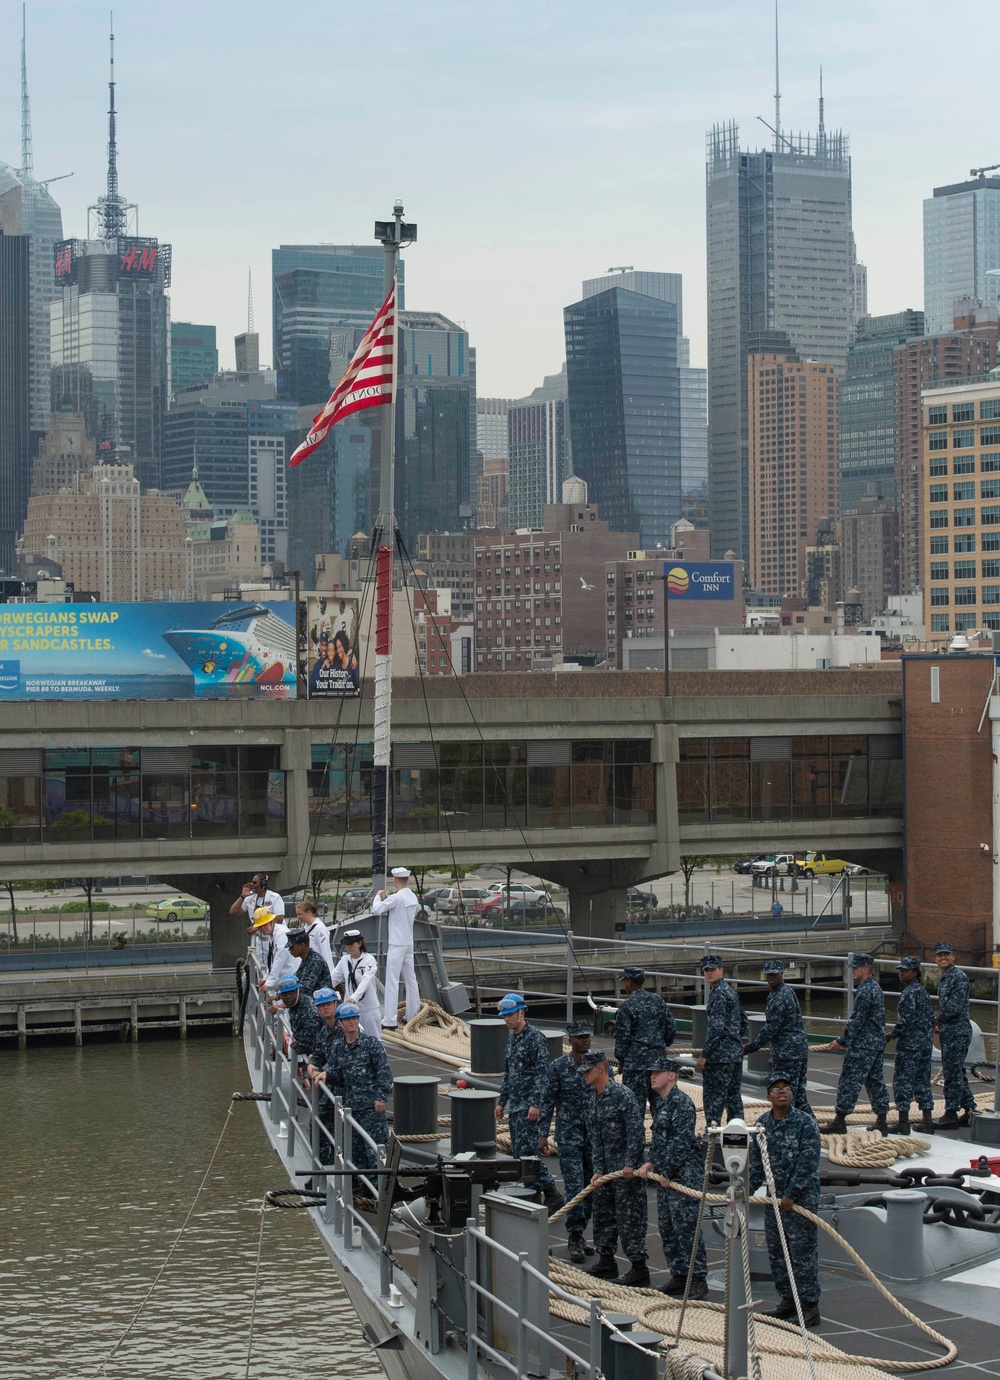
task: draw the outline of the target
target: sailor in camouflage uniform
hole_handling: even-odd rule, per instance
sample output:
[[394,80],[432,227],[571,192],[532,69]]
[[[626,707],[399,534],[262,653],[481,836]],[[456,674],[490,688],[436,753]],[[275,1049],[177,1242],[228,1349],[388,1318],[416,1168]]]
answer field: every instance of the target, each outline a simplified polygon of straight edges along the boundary
[[[580,1061],[590,1047],[592,1031],[587,1021],[573,1021],[566,1028],[572,1050],[549,1063],[546,1073],[543,1098],[538,1121],[538,1149],[543,1155],[550,1153],[549,1131],[554,1111],[559,1160],[566,1200],[576,1197],[590,1181],[593,1172],[590,1145],[589,1120],[594,1096],[583,1080]],[[579,1264],[594,1250],[585,1243],[584,1230],[592,1214],[592,1194],[572,1208],[566,1218],[570,1260]]]
[[[642,1109],[627,1087],[611,1078],[605,1053],[596,1049],[581,1057],[584,1079],[595,1095],[591,1105],[590,1131],[595,1190],[593,1197],[594,1240],[600,1257],[588,1273],[601,1278],[618,1280],[618,1268],[615,1254],[619,1235],[625,1252],[631,1263],[631,1269],[619,1282],[624,1285],[642,1287],[649,1284],[646,1239],[648,1217],[645,1184],[636,1173],[643,1160],[644,1121]],[[625,1177],[597,1187],[601,1176],[625,1170]]]
[[311,996],[317,988],[330,986],[332,980],[329,967],[321,954],[310,946],[310,938],[308,932],[304,930],[292,931],[288,936],[287,945],[293,957],[300,961],[295,974],[303,991]]
[[721,957],[707,954],[702,961],[702,970],[710,988],[706,1013],[706,1036],[697,1067],[703,1074],[703,1099],[706,1121],[709,1126],[720,1124],[724,1109],[728,1118],[744,1117],[744,1109],[741,1095],[743,1035],[747,1027],[745,1015],[737,993],[724,978]]
[[970,1014],[969,981],[963,970],[956,966],[952,945],[944,940],[935,945],[934,958],[941,974],[938,985],[938,1014],[934,1029],[940,1037],[945,1098],[945,1113],[936,1123],[938,1129],[952,1129],[970,1125],[969,1113],[976,1110],[976,1103],[969,1085],[965,1065],[972,1037]]
[[[359,1008],[346,1000],[337,1008],[337,1022],[342,1028],[344,1039],[331,1042],[324,1072],[317,1076],[318,1083],[324,1081],[333,1093],[341,1097],[357,1122],[377,1144],[386,1144],[389,1132],[386,1107],[393,1084],[393,1075],[381,1040],[360,1033]],[[374,1150],[354,1131],[352,1135],[352,1158],[355,1166],[361,1170],[378,1167]]]
[[663,1057],[675,1038],[676,1024],[670,1009],[660,996],[644,987],[645,970],[636,966],[626,966],[622,972],[627,997],[616,1014],[614,1056],[621,1072],[621,1080],[632,1092],[644,1112],[648,1098],[651,1112],[655,1112],[659,1098],[649,1084],[648,1071],[654,1060]]
[[[793,1210],[796,1204],[815,1212],[820,1198],[819,1166],[821,1145],[819,1128],[814,1117],[792,1106],[792,1085],[782,1075],[772,1075],[768,1082],[768,1098],[772,1109],[757,1122],[764,1134],[783,1227],[805,1325],[814,1326],[819,1323],[819,1263],[816,1225]],[[765,1234],[772,1275],[781,1302],[767,1315],[782,1319],[797,1318],[794,1300],[773,1206],[765,1208]],[[758,1136],[752,1136],[749,1185],[751,1194],[766,1182]]]
[[[329,1061],[331,1048],[336,1041],[343,1041],[344,1033],[336,1019],[337,1009],[340,1001],[339,994],[330,987],[316,989],[313,998],[318,1020],[308,1061],[307,1074],[314,1083]],[[333,1127],[333,1105],[326,1093],[317,1093],[317,1104],[320,1122],[332,1133]],[[326,1135],[321,1132],[319,1136],[320,1162],[326,1164],[332,1162],[332,1144]]]
[[[538,1151],[538,1126],[544,1095],[546,1074],[550,1061],[547,1039],[538,1028],[528,1024],[525,1015],[527,1007],[522,995],[511,991],[498,1002],[497,1009],[509,1031],[505,1054],[505,1068],[495,1113],[498,1122],[507,1111],[513,1157],[521,1158],[537,1156]],[[539,1179],[543,1200],[551,1212],[557,1210],[564,1201],[547,1166],[540,1161]]]
[[[675,1183],[701,1191],[704,1187],[705,1155],[695,1139],[696,1111],[692,1099],[676,1085],[682,1065],[674,1059],[661,1057],[651,1065],[649,1075],[651,1083],[660,1098],[653,1123],[650,1159],[638,1172],[645,1179],[651,1170]],[[684,1295],[698,1223],[699,1201],[660,1185],[657,1190],[658,1226],[671,1278],[661,1291],[672,1296]],[[707,1261],[703,1235],[699,1229],[692,1281],[689,1298],[699,1300],[708,1296]]]
[[907,1135],[911,1133],[909,1113],[911,1102],[916,1101],[922,1113],[921,1130],[933,1133],[933,1095],[931,1089],[931,1066],[933,1042],[933,1010],[930,998],[920,979],[921,965],[917,958],[903,957],[897,965],[902,988],[897,1009],[897,1022],[886,1038],[896,1041],[892,1092],[899,1119],[891,1128],[894,1134]]
[[874,962],[870,954],[854,953],[850,959],[855,985],[853,1012],[842,1035],[821,1048],[834,1052],[847,1051],[837,1087],[835,1117],[822,1128],[824,1133],[841,1134],[846,1132],[846,1117],[854,1110],[862,1085],[866,1088],[876,1119],[873,1129],[888,1135],[887,1116],[890,1101],[883,1068],[886,1038],[884,995],[873,974]]
[[287,1015],[297,1053],[301,1056],[308,1056],[313,1050],[318,1037],[320,1021],[311,995],[303,990],[298,974],[287,974],[279,979],[276,990]]
[[784,963],[779,959],[767,959],[762,967],[769,989],[765,1012],[765,1023],[755,1038],[744,1046],[744,1054],[752,1054],[765,1047],[770,1047],[770,1074],[783,1074],[792,1086],[795,1106],[806,1112],[811,1112],[806,1087],[808,1052],[808,1040],[797,996],[784,982]]

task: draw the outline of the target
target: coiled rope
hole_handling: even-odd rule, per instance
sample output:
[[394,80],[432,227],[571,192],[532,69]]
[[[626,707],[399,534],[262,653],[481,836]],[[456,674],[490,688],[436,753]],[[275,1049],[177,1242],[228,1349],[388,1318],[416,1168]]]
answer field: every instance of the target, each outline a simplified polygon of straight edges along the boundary
[[[897,1311],[946,1352],[945,1356],[924,1361],[898,1361],[862,1356],[849,1356],[832,1349],[828,1352],[822,1339],[813,1339],[819,1357],[821,1345],[823,1358],[906,1373],[931,1370],[950,1364],[959,1354],[955,1344],[909,1310],[886,1288],[851,1245],[827,1221],[797,1203],[793,1210],[813,1222],[843,1249],[864,1276]],[[675,1329],[674,1309],[679,1305],[668,1303],[658,1291],[617,1287],[602,1283],[602,1289],[609,1288],[623,1308],[635,1313],[636,1296],[650,1298],[650,1303],[639,1313],[638,1322],[667,1336]],[[586,1295],[594,1286],[593,1276],[553,1259],[550,1263],[550,1276],[569,1292]],[[727,1203],[726,1195],[702,1193],[651,1172],[647,1179],[685,1196],[717,1204]],[[599,1185],[589,1185],[548,1218],[550,1223],[560,1219],[597,1188],[616,1179],[635,1176],[620,1170],[601,1177]],[[583,1311],[554,1299],[551,1310],[568,1321],[583,1322]],[[772,1340],[759,1348],[765,1353],[793,1357],[801,1354],[778,1345]],[[768,1326],[796,1335],[797,1327],[763,1316],[760,1320]],[[725,1312],[721,1304],[696,1303],[688,1306],[704,1311]],[[694,1340],[721,1341],[716,1331]],[[755,1198],[755,1202],[774,1207],[772,1198]],[[655,1321],[657,1316],[665,1316],[670,1319],[665,1327]],[[560,1309],[573,1309],[571,1317]]]

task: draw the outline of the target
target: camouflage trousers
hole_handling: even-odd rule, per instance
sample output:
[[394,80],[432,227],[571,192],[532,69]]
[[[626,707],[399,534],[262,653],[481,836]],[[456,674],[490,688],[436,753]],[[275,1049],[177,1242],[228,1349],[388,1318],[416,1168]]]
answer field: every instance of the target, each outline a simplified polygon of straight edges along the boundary
[[725,1110],[728,1119],[744,1117],[744,1108],[741,1094],[742,1060],[706,1064],[703,1074],[703,1103],[707,1125],[721,1124],[722,1114]]
[[966,1074],[965,1063],[972,1037],[971,1024],[965,1023],[953,1031],[946,1026],[941,1028],[940,1035],[946,1111],[975,1110],[976,1105]]
[[645,1180],[635,1178],[630,1180],[618,1179],[598,1189],[592,1194],[593,1208],[594,1243],[601,1256],[614,1256],[620,1236],[624,1253],[632,1263],[647,1259],[646,1235],[648,1216]]
[[787,1079],[793,1090],[794,1106],[812,1116],[812,1110],[808,1100],[807,1085],[808,1058],[790,1059],[777,1056],[772,1053],[770,1068],[770,1076],[781,1076]]
[[[657,1191],[657,1213],[658,1227],[667,1264],[673,1277],[686,1277],[689,1269],[699,1210],[699,1201],[684,1194],[660,1187]],[[699,1229],[694,1271],[694,1277],[706,1277],[708,1266],[703,1234]]]
[[[539,1157],[538,1142],[538,1121],[528,1121],[527,1109],[516,1112],[508,1111],[508,1121],[511,1139],[511,1153],[515,1158]],[[544,1160],[540,1159],[539,1183],[544,1192],[555,1188],[555,1182]]]
[[908,1115],[911,1102],[915,1101],[922,1112],[933,1111],[933,1096],[931,1088],[931,1054],[932,1046],[928,1044],[925,1050],[897,1049],[894,1060],[892,1094],[895,1105],[899,1112]]
[[853,1111],[862,1087],[866,1089],[873,1110],[877,1116],[885,1116],[889,1110],[889,1096],[884,1077],[884,1044],[878,1044],[874,1047],[856,1046],[849,1047],[844,1057],[844,1064],[839,1078],[836,1099],[836,1109],[839,1114],[846,1115]]
[[[818,1228],[814,1223],[794,1212],[780,1214],[799,1298],[803,1305],[817,1305],[820,1296],[818,1242]],[[765,1211],[765,1227],[766,1241],[773,1282],[782,1300],[792,1302],[792,1289],[775,1219],[775,1209],[768,1207]]]
[[[565,1128],[557,1129],[558,1153],[564,1188],[564,1195],[567,1201],[576,1196],[589,1183],[593,1173],[591,1148],[586,1130],[573,1134]],[[566,1217],[567,1232],[583,1231],[591,1217],[593,1209],[593,1194],[589,1196],[570,1210]]]
[[650,1084],[648,1069],[644,1067],[640,1068],[626,1068],[622,1070],[621,1079],[622,1083],[632,1092],[641,1109],[645,1112],[645,1106],[649,1106],[650,1112],[654,1115],[661,1100],[660,1095],[653,1090]]

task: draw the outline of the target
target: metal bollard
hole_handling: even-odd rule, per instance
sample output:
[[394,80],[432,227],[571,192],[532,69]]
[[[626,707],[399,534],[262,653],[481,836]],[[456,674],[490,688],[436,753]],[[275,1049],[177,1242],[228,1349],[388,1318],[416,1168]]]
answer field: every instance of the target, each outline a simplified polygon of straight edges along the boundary
[[[607,1325],[602,1325],[601,1336],[601,1369],[606,1380],[616,1380],[615,1364],[617,1353],[612,1346],[615,1335]],[[610,1324],[622,1332],[630,1331],[634,1325],[636,1320],[632,1315],[611,1313],[603,1314],[602,1324]]]
[[562,1031],[542,1028],[542,1033],[548,1042],[549,1058],[551,1061],[562,1056],[565,1037]]
[[503,1074],[505,1065],[505,1053],[509,1032],[503,1020],[498,1018],[484,1018],[469,1021],[471,1044],[470,1069],[472,1073],[482,1075]]
[[393,1084],[393,1130],[396,1135],[426,1135],[435,1133],[438,1129],[437,1104],[438,1080],[436,1076],[413,1076],[396,1077]]
[[[612,1340],[612,1348],[614,1352],[614,1370],[615,1380],[658,1380],[659,1361],[657,1356],[637,1349],[627,1338],[613,1335]],[[633,1341],[644,1347],[657,1348],[662,1340],[661,1334],[648,1332],[639,1332],[632,1330],[629,1335]]]
[[892,1258],[896,1263],[893,1273],[896,1278],[920,1278],[924,1272],[923,1231],[923,1213],[928,1196],[920,1190],[888,1190],[884,1195],[886,1206],[885,1240],[892,1243],[891,1250]]
[[451,1138],[451,1155],[474,1151],[477,1143],[496,1140],[495,1108],[498,1100],[496,1093],[477,1090],[455,1090],[448,1094],[452,1109]]

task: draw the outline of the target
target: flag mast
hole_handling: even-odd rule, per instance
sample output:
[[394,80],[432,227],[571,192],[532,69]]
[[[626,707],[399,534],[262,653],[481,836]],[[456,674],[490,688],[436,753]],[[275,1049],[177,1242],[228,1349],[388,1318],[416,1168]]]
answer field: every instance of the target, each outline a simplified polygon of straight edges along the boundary
[[386,887],[388,878],[387,845],[391,804],[390,778],[391,764],[391,637],[393,582],[393,555],[396,538],[396,523],[394,510],[395,426],[399,333],[398,259],[401,248],[416,241],[417,225],[403,221],[404,207],[398,198],[393,207],[393,220],[375,223],[374,238],[382,243],[384,251],[384,296],[393,298],[392,331],[392,381],[390,403],[381,436],[379,508],[372,541],[377,548],[376,583],[376,638],[372,815],[372,873],[374,886]]

